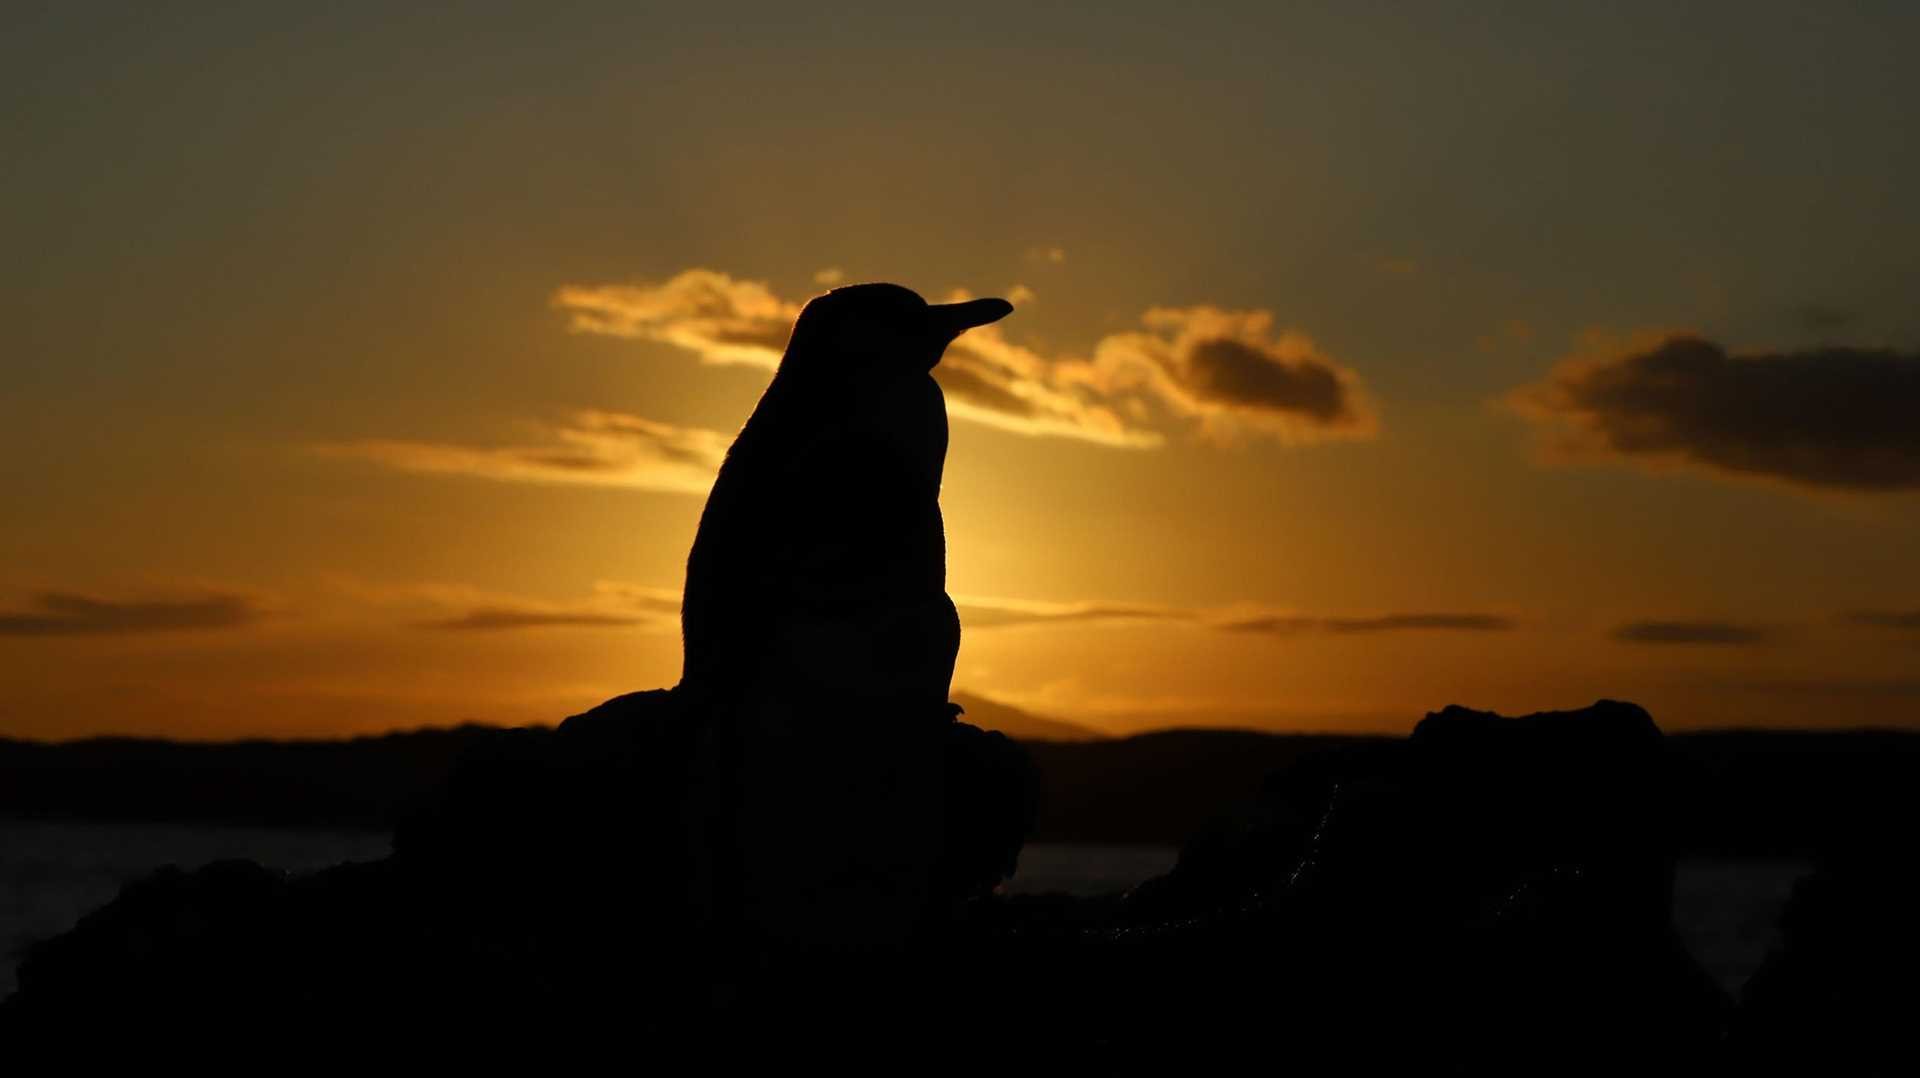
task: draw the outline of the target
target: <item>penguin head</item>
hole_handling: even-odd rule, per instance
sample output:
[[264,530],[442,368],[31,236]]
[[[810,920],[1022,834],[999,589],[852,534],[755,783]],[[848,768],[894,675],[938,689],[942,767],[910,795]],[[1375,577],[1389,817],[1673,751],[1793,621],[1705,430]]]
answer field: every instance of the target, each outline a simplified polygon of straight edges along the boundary
[[965,330],[999,320],[1014,309],[1003,299],[981,299],[945,304],[929,304],[913,290],[894,284],[870,283],[840,287],[811,300],[800,313],[779,370],[802,377],[867,381],[901,375],[925,375],[937,365],[948,345]]

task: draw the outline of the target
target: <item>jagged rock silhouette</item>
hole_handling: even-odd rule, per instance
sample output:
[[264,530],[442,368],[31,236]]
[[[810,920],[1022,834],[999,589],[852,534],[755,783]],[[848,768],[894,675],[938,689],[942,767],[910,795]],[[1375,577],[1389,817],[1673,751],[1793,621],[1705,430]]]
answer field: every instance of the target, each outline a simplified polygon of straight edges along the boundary
[[[467,756],[444,787],[400,823],[390,858],[291,877],[250,862],[221,862],[189,873],[169,867],[133,884],[71,931],[31,948],[20,969],[20,990],[0,1008],[0,1030],[53,1034],[106,1021],[127,1029],[189,1026],[214,1012],[249,1030],[292,1033],[326,1024],[414,1040],[464,1035],[474,1022],[499,1021],[520,1029],[576,1025],[670,1039],[704,1035],[716,1021],[756,1012],[763,1023],[795,1009],[775,996],[798,964],[824,960],[817,949],[772,967],[712,922],[697,815],[698,719],[671,690],[621,696],[552,729],[514,730]],[[1032,816],[1032,781],[1022,752],[1005,738],[953,720],[945,728],[947,833],[932,838],[941,902],[960,905],[1009,875]],[[894,955],[829,950],[839,978],[898,965]]]
[[1122,897],[1086,899],[981,896],[1007,869],[1032,805],[1020,758],[1003,739],[950,725],[947,820],[978,822],[976,831],[946,836],[942,926],[902,951],[802,952],[762,967],[701,923],[697,839],[682,774],[696,728],[672,691],[622,696],[551,731],[519,731],[473,761],[400,831],[393,858],[292,879],[243,863],[155,875],[29,956],[4,1017],[11,1029],[50,1029],[79,1015],[89,1022],[186,1021],[212,1010],[289,1034],[319,1022],[417,1037],[467,1036],[477,1023],[614,1031],[680,1045],[706,1042],[830,1046],[842,1053],[941,1050],[996,1058],[1042,1042],[1111,1061],[1159,1057],[1197,1063],[1278,1052],[1305,1069],[1410,1067],[1510,1074],[1700,1070],[1721,1059],[1730,1003],[1677,943],[1665,903],[1672,837],[1658,822],[1672,790],[1661,738],[1644,711],[1623,703],[1511,720],[1453,708],[1430,717],[1407,740],[1305,760],[1268,782],[1262,812],[1224,838],[1189,845],[1174,873]]
[[1681,945],[1671,923],[1672,834],[1662,815],[1673,798],[1659,730],[1638,706],[1603,701],[1585,710],[1513,718],[1453,707],[1429,716],[1406,741],[1312,757],[1270,779],[1259,811],[1235,829],[1188,844],[1173,872],[1138,889],[1104,917],[1135,951],[1123,964],[1186,986],[1157,1019],[1223,1039],[1284,1014],[1293,1058],[1365,1073],[1413,1066],[1478,1073],[1615,1073],[1626,1066],[1665,1072],[1707,1067],[1715,1060],[1729,1001]]
[[1912,815],[1881,818],[1830,853],[1816,871],[1798,882],[1781,919],[1782,936],[1741,992],[1741,1005],[1730,1032],[1730,1060],[1740,1073],[1771,1075],[1820,1073],[1893,1075],[1913,1069],[1912,1016],[1920,1010],[1920,985],[1913,975],[1920,958],[1920,869],[1912,858]]

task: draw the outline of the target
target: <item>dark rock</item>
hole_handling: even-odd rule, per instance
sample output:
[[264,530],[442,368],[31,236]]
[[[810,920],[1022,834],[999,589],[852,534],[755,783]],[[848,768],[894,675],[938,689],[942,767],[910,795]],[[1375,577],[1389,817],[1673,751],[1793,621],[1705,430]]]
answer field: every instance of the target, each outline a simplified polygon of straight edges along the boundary
[[249,989],[272,977],[284,961],[282,904],[287,884],[282,876],[249,861],[221,861],[189,873],[171,865],[126,886],[116,901],[83,917],[74,930],[30,948],[20,968],[18,997],[37,1009],[137,1014],[175,1007],[183,1000],[237,996],[258,999]]
[[1920,881],[1909,834],[1899,843],[1834,859],[1798,883],[1781,918],[1781,940],[1746,985],[1729,1035],[1732,1064],[1743,1073],[1771,1074],[1892,1075],[1912,1072],[1917,1058],[1912,1036],[1913,1015],[1920,1012],[1920,983],[1914,978],[1920,959]]
[[[523,1024],[604,1020],[623,1036],[696,1037],[726,1014],[798,1014],[796,998],[835,999],[833,994],[779,998],[810,958],[786,955],[784,973],[713,918],[727,832],[711,811],[729,780],[711,728],[672,691],[621,696],[549,730],[515,730],[473,746],[433,798],[415,805],[396,832],[393,856],[292,878],[250,862],[223,862],[189,873],[170,868],[134,883],[67,933],[31,948],[20,969],[20,988],[0,1012],[0,1029],[53,1031],[106,1022],[152,1029],[228,1014],[255,1030],[292,1032],[337,1024],[420,1039],[457,1032],[490,1015]],[[1011,873],[1033,812],[1033,778],[1021,748],[1002,736],[951,721],[945,731],[945,839],[936,833],[943,903],[983,894]],[[867,975],[866,993],[887,982],[889,956],[840,956],[835,980]]]
[[[897,950],[780,951],[749,946],[712,913],[726,825],[707,811],[719,786],[710,729],[671,692],[622,696],[549,732],[527,731],[490,742],[400,831],[392,858],[288,880],[252,865],[155,876],[29,957],[4,1018],[12,1029],[219,1012],[292,1035],[322,1022],[425,1039],[489,1030],[569,1028],[729,1054],[756,1044],[840,1054],[938,1049],[949,1058],[1002,1059],[1044,1041],[1100,1066],[1171,1057],[1193,1066],[1278,1056],[1296,1070],[1582,1073],[1711,1069],[1725,1017],[1725,999],[1676,941],[1663,901],[1670,878],[1662,739],[1643,711],[1626,704],[1512,720],[1450,708],[1402,743],[1304,758],[1266,784],[1259,812],[1188,847],[1174,873],[1127,896],[1098,899],[980,897],[1011,869],[1034,805],[1025,756],[1006,739],[956,723],[947,730],[940,928]],[[1784,965],[1776,984],[1821,984],[1836,961],[1852,974],[1865,958]],[[1853,942],[1817,953],[1857,954]]]
[[1033,828],[1037,809],[1038,779],[1026,752],[1006,735],[955,721],[947,726],[945,760],[946,811],[943,815],[943,851],[935,877],[936,893],[948,901],[982,898],[1016,873],[1020,849]]
[[1267,1004],[1292,1016],[1318,1051],[1378,1051],[1375,1022],[1422,1046],[1419,1063],[1507,1074],[1706,1064],[1715,1052],[1728,1001],[1678,941],[1670,919],[1674,852],[1671,777],[1658,727],[1635,705],[1602,701],[1590,709],[1513,718],[1453,707],[1427,717],[1406,742],[1384,749],[1306,757],[1267,784],[1264,806],[1244,826],[1186,846],[1176,871],[1128,896],[1129,915],[1162,922],[1189,953],[1215,939],[1241,953],[1193,964],[1173,951],[1155,958],[1174,980],[1223,986],[1192,993],[1198,1011],[1237,1010],[1219,971],[1253,964],[1267,971],[1256,991]]
[[1660,731],[1646,711],[1633,704],[1603,700],[1584,710],[1541,713],[1513,719],[1453,706],[1428,716],[1412,731],[1412,775],[1429,833],[1440,845],[1431,854],[1464,879],[1477,878],[1494,887],[1556,869],[1578,869],[1589,894],[1613,907],[1616,915],[1656,929],[1670,922],[1676,841],[1672,779]]

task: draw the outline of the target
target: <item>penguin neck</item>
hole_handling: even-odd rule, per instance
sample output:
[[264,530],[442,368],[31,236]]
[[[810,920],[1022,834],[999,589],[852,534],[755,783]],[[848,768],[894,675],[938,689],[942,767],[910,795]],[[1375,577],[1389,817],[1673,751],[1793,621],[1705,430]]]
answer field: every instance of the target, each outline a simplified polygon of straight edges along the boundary
[[763,447],[778,447],[777,451],[790,451],[795,436],[805,431],[824,431],[842,429],[853,416],[844,387],[777,372],[736,438],[728,456],[758,456]]

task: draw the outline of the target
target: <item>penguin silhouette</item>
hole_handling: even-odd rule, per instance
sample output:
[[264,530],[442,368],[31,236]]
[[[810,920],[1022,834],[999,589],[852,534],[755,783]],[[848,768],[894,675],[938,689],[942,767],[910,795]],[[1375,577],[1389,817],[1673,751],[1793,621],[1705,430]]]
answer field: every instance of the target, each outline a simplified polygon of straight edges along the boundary
[[875,283],[838,288],[809,302],[798,317],[777,372],[728,452],[708,498],[688,560],[682,614],[685,656],[679,694],[706,717],[712,894],[717,922],[775,948],[894,946],[914,935],[928,910],[943,824],[944,748],[953,711],[947,701],[961,630],[945,586],[945,536],[938,499],[948,438],[944,398],[931,373],[954,338],[1012,312],[1004,299],[930,305],[904,286]]
[[997,298],[931,306],[907,287],[862,283],[833,290],[803,308],[775,376],[728,452],[707,501],[687,563],[682,613],[684,660],[681,688],[704,700],[724,699],[771,673],[850,698],[945,704],[958,640],[958,620],[945,593],[945,538],[938,497],[948,439],[944,397],[930,373],[958,334],[1010,314],[1012,306]]

